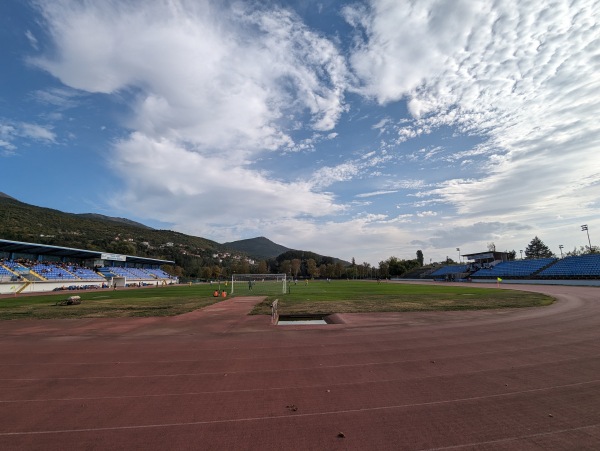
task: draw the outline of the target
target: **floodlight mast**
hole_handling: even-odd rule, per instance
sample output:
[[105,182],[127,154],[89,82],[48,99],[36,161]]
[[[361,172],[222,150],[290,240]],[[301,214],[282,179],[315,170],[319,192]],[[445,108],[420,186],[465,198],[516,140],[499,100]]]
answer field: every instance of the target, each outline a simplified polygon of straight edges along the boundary
[[581,225],[581,231],[586,231],[588,239],[590,253],[592,253],[592,249],[588,226],[587,224],[583,224],[585,225]]

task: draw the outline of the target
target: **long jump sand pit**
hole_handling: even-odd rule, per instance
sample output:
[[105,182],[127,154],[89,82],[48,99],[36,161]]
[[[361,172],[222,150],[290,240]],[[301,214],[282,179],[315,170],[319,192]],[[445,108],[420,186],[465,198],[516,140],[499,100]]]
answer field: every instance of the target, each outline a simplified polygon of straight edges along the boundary
[[234,298],[193,313],[170,318],[71,320],[7,321],[0,323],[0,450],[154,450],[177,449],[236,450],[531,450],[600,450],[600,290],[594,288],[523,286],[517,287],[551,294],[559,300],[549,307],[496,311],[336,315],[337,325],[272,327],[268,317],[246,315],[261,298]]

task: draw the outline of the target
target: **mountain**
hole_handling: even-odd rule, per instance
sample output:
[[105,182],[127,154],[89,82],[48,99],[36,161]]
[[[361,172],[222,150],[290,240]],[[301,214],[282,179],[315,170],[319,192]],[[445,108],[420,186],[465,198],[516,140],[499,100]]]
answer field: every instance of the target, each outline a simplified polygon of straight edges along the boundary
[[285,260],[292,260],[297,259],[302,261],[306,261],[310,259],[315,260],[319,265],[324,264],[332,264],[339,263],[343,266],[347,266],[351,265],[351,263],[340,259],[328,256],[321,255],[310,251],[294,250],[289,250],[277,256],[276,260],[280,263]]
[[309,251],[297,250],[291,249],[276,243],[264,237],[256,237],[258,238],[246,239],[222,244],[225,248],[243,253],[257,260],[273,260],[280,264],[285,260],[289,260],[298,259],[304,261],[311,259],[315,260],[319,264],[340,263],[344,266],[349,266],[351,263],[337,258],[326,256]]
[[124,218],[116,217],[112,217],[94,213],[85,213],[83,214],[77,214],[79,217],[107,221],[111,221],[123,224],[150,230],[154,230],[154,229],[141,223],[137,222]]
[[264,237],[257,237],[255,238],[247,239],[224,243],[223,246],[228,249],[244,253],[253,258],[260,260],[266,260],[277,257],[281,254],[290,250],[289,248],[278,244]]
[[0,196],[0,238],[51,245],[94,250],[147,257],[174,260],[178,262],[188,255],[210,259],[214,253],[221,250],[222,246],[214,241],[167,230],[156,230],[142,224],[122,218],[115,218],[97,214],[74,214],[23,203],[9,196]]
[[158,230],[128,219],[112,217],[93,213],[77,214],[31,205],[20,201],[4,193],[0,193],[0,239],[11,240],[145,257],[155,258],[174,261],[180,276],[210,278],[210,274],[206,275],[205,271],[220,267],[235,271],[233,267],[241,261],[245,255],[255,260],[276,260],[283,255],[299,255],[304,257],[313,256],[318,261],[331,258],[309,252],[295,251],[271,241],[264,237],[236,241],[223,244],[204,238],[192,236],[169,230]]

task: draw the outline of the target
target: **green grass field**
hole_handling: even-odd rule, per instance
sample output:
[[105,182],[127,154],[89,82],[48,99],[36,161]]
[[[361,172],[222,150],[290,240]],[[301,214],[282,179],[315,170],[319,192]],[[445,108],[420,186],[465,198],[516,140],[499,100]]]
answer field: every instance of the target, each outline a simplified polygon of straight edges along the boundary
[[335,280],[328,283],[324,281],[299,282],[296,286],[292,283],[289,288],[290,293],[284,296],[271,296],[256,306],[252,313],[257,314],[270,314],[270,304],[275,299],[279,299],[279,314],[312,313],[318,314],[368,312],[439,311],[534,307],[550,305],[554,300],[550,297],[536,293],[489,288],[456,286],[449,284],[430,285],[408,284],[385,282],[379,283],[363,281],[339,281]]
[[[15,297],[0,299],[0,320],[28,318],[33,319],[68,318],[121,317],[138,317],[171,316],[189,312],[223,300],[212,296],[215,287],[208,285],[190,285],[140,289],[91,291],[67,291],[45,295],[28,296],[22,295]],[[72,295],[80,296],[82,301],[80,305],[60,306],[55,305],[57,301],[65,299]]]
[[[279,299],[281,314],[304,313],[335,313],[461,310],[488,309],[543,306],[551,304],[554,299],[541,294],[508,290],[446,285],[423,285],[358,281],[335,281],[329,283],[322,281],[310,281],[306,286],[303,281],[289,286],[289,294],[274,294],[268,297],[253,310],[252,314],[270,314],[270,304],[275,299]],[[223,300],[212,296],[216,285],[198,284],[199,285],[165,287],[134,290],[108,290],[93,292],[80,291],[64,292],[35,296],[20,296],[0,299],[0,320],[25,319],[124,317],[172,316],[192,311]],[[79,305],[57,306],[56,302],[71,295],[80,295],[83,302]],[[236,289],[234,296],[261,295],[260,290]],[[220,288],[228,290],[223,284]]]

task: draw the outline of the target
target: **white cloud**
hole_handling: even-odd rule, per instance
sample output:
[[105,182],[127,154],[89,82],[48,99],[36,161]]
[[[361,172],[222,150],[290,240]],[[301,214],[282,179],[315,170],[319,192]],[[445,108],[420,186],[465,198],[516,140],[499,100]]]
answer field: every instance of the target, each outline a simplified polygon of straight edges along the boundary
[[377,217],[370,215],[364,215],[347,220],[318,222],[307,220],[292,219],[288,221],[277,223],[268,228],[269,237],[275,241],[292,248],[301,249],[306,248],[306,243],[311,243],[321,254],[333,256],[350,261],[353,257],[357,258],[357,263],[368,262],[374,265],[390,256],[396,256],[400,258],[414,258],[418,246],[409,244],[414,235],[410,230],[398,228],[398,225],[404,222],[403,218],[387,219],[383,216]]
[[[265,9],[249,3],[236,3],[231,7],[208,1],[92,2],[80,3],[59,0],[40,4],[56,47],[55,54],[30,60],[71,87],[83,91],[133,98],[128,126],[135,131],[115,146],[112,158],[113,168],[121,174],[127,188],[115,202],[142,217],[152,217],[174,224],[175,229],[216,239],[230,234],[233,240],[246,230],[258,231],[276,218],[319,217],[341,210],[331,194],[315,192],[318,184],[273,179],[252,164],[267,151],[312,151],[317,143],[338,136],[332,130],[347,107],[344,102],[348,73],[345,60],[332,42],[307,28],[295,14],[285,9]],[[290,134],[298,124],[314,136],[295,143]]]
[[318,188],[322,188],[327,187],[337,182],[350,181],[360,173],[360,166],[354,162],[346,162],[333,167],[324,166],[317,170],[313,175],[311,182],[312,185]]
[[422,189],[425,185],[425,181],[423,180],[406,179],[404,180],[400,180],[396,181],[393,183],[393,187],[399,189]]
[[[515,223],[491,222],[478,222],[473,224],[463,225],[458,225],[446,228],[441,228],[435,231],[427,244],[440,248],[448,248],[449,244],[454,243],[461,246],[465,244],[472,247],[475,243],[479,243],[480,250],[486,250],[486,243],[490,242],[507,243],[516,232],[524,232],[530,235],[532,234],[532,227],[526,225]],[[468,252],[478,252],[472,249]],[[497,249],[500,251],[506,250],[504,249]]]
[[600,197],[598,145],[600,141],[600,123],[596,120],[600,107],[600,60],[598,54],[600,7],[597,1],[457,1],[426,0],[417,2],[386,0],[372,0],[369,9],[354,6],[345,8],[346,18],[366,37],[359,40],[351,59],[352,66],[361,79],[361,91],[383,104],[406,99],[414,121],[398,125],[398,143],[405,142],[446,125],[454,126],[464,133],[482,136],[484,143],[451,156],[435,148],[413,154],[412,161],[437,160],[453,161],[477,156],[477,178],[468,180],[455,178],[421,193],[453,206],[458,216],[448,219],[457,224],[463,219],[490,222],[498,219],[513,224],[546,224],[555,211],[565,212],[564,217],[599,214],[592,201]]
[[[147,213],[162,221],[174,223],[176,230],[226,241],[250,230],[263,230],[269,227],[276,221],[281,221],[300,216],[322,217],[337,213],[343,208],[336,204],[331,194],[313,193],[307,183],[288,183],[271,180],[256,172],[234,165],[226,158],[206,157],[197,153],[190,152],[166,139],[155,141],[140,133],[135,133],[117,144],[116,153],[120,158],[113,160],[113,168],[122,174],[128,185],[127,192],[112,201],[119,208],[128,208]],[[238,225],[232,226],[232,217],[236,218]]]
[[12,155],[15,153],[16,147],[14,144],[9,141],[0,138],[0,147],[2,150],[2,155],[9,156],[7,155]]
[[41,90],[37,90],[31,93],[31,97],[37,101],[44,104],[56,106],[62,109],[75,108],[78,104],[77,98],[81,96],[81,93],[71,89],[59,88],[50,88],[52,89]]
[[382,195],[391,194],[397,193],[397,190],[381,190],[379,191],[372,192],[366,193],[362,193],[355,196],[355,197],[360,198],[365,198],[378,196]]
[[16,134],[16,129],[13,125],[6,123],[1,123],[0,121],[0,136],[7,137],[11,136],[15,134]]
[[4,150],[5,155],[13,155],[17,149],[20,140],[31,140],[41,142],[47,144],[54,143],[56,139],[56,134],[52,131],[52,127],[26,122],[0,122],[0,145]]
[[18,134],[23,137],[40,141],[45,141],[54,142],[56,137],[55,133],[51,131],[51,127],[47,126],[41,126],[37,124],[25,123],[20,123],[19,126]]
[[285,126],[291,115],[311,114],[313,130],[331,130],[345,108],[343,98],[347,75],[345,62],[331,42],[306,28],[293,14],[286,10],[256,10],[245,4],[236,4],[234,9],[225,9],[217,3],[182,1],[160,2],[78,3],[60,1],[44,3],[43,10],[57,47],[57,56],[38,58],[33,61],[71,87],[91,92],[114,93],[134,88],[138,98],[133,107],[132,127],[154,137],[167,137],[192,143],[196,151],[242,153],[276,149],[293,144]]
[[375,98],[382,103],[399,100],[420,86],[431,77],[442,73],[446,68],[451,55],[464,49],[472,27],[488,13],[485,6],[489,2],[465,0],[441,1],[424,0],[417,2],[390,0],[371,1],[368,13],[362,6],[349,6],[344,8],[344,15],[351,24],[363,29],[367,37],[367,41],[359,42],[351,58],[353,68],[362,81],[362,92]]
[[[257,231],[291,247],[305,248],[306,243],[323,253],[378,261],[392,254],[411,259],[419,245],[444,253],[447,241],[451,250],[469,237],[475,245],[501,238],[511,244],[544,225],[559,237],[568,221],[598,216],[600,160],[597,156],[600,128],[597,119],[600,110],[599,3],[593,0],[558,1],[518,0],[375,0],[343,7],[343,16],[357,30],[347,61],[338,49],[348,43],[344,34],[329,38],[309,28],[291,11],[248,2],[228,3],[189,0],[114,2],[47,1],[40,2],[55,48],[53,54],[31,60],[75,90],[106,94],[130,103],[129,134],[115,145],[111,160],[126,185],[115,201],[121,208],[174,224],[177,230],[226,241]],[[329,160],[304,180],[292,180],[275,164],[263,171],[258,162],[283,155],[295,163],[304,153],[315,152],[335,138],[339,160]],[[334,129],[347,110],[347,92],[367,98],[353,112],[352,125],[360,126],[360,117],[379,121],[366,128],[383,141],[359,157],[357,148],[345,148],[345,129]],[[357,200],[400,190],[417,190],[402,207],[411,211],[396,217],[377,211],[365,211],[371,204]],[[9,150],[18,135],[53,142],[55,133],[48,127],[11,124],[14,128],[0,135],[0,145]],[[457,134],[478,137],[477,144],[453,152],[432,137],[443,126]],[[33,95],[47,104],[69,107],[75,98],[58,91],[39,91]],[[324,191],[361,179],[361,187],[344,190],[351,200],[346,203],[339,194]],[[411,117],[393,117],[393,111],[408,111]],[[387,177],[370,187],[364,180]],[[459,176],[449,169],[463,165]],[[377,105],[386,107],[380,111],[366,110]]]
[[25,35],[29,42],[33,49],[34,48],[36,51],[38,48],[38,41],[37,39],[31,31],[32,30],[26,30]]

